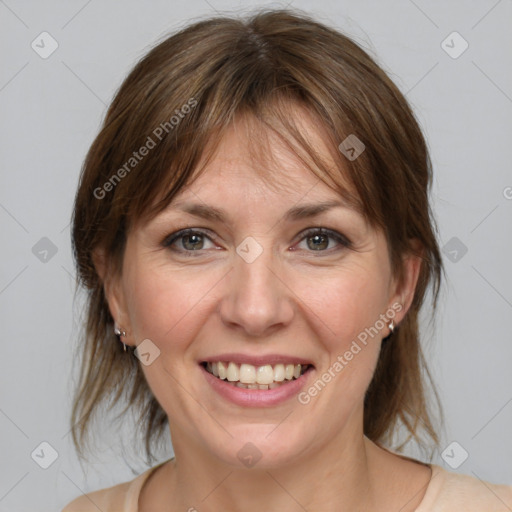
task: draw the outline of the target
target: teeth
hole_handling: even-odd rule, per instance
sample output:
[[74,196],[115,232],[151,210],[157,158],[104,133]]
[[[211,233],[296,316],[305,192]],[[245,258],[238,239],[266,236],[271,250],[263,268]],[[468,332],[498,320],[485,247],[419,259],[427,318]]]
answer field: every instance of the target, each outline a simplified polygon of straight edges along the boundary
[[259,384],[263,385],[272,383],[274,380],[274,371],[271,365],[264,365],[266,366],[261,366],[257,368],[256,375],[256,380]]
[[257,367],[244,363],[240,365],[233,362],[207,362],[206,367],[207,371],[222,380],[226,380],[238,387],[250,389],[273,389],[285,381],[299,378],[307,366],[299,364],[287,364],[265,365]]
[[274,368],[274,381],[277,382],[281,382],[285,380],[285,368],[283,364],[276,364]]
[[[253,365],[245,364],[241,364],[240,367],[239,377],[239,381],[245,384],[253,384],[257,381],[256,374],[256,369]],[[229,363],[233,365],[236,363]]]
[[274,382],[268,385],[260,384],[245,384],[241,382],[236,382],[235,385],[237,387],[247,389],[257,389],[264,390],[273,389],[280,386],[282,384]]
[[218,376],[220,379],[225,380],[227,376],[226,367],[223,362],[218,362],[217,364]]
[[229,362],[227,369],[226,376],[227,376],[227,380],[233,382],[239,381],[239,376],[240,374],[238,365],[232,362]]

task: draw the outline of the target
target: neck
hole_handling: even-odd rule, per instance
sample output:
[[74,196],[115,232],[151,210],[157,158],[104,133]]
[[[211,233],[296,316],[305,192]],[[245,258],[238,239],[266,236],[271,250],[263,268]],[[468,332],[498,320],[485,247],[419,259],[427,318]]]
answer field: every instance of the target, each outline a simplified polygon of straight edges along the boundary
[[169,483],[167,494],[171,510],[238,510],[246,512],[260,512],[264,510],[321,510],[325,512],[345,512],[372,509],[377,501],[375,494],[375,471],[372,465],[372,444],[357,428],[350,432],[344,431],[321,449],[307,450],[288,464],[273,467],[269,465],[263,467],[263,459],[250,469],[236,469],[194,445],[183,443],[173,435],[176,447],[187,446],[186,451],[175,450],[176,457],[170,468]]

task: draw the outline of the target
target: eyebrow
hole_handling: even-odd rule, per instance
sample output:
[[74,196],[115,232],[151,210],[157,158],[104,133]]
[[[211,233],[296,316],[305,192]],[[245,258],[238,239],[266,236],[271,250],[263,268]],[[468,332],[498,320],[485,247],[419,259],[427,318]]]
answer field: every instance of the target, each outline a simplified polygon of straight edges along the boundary
[[[291,208],[282,216],[281,221],[295,221],[307,218],[312,218],[334,208],[344,208],[356,211],[354,208],[343,201],[325,201],[322,202],[298,205]],[[174,206],[174,208],[197,217],[213,221],[217,221],[223,223],[227,223],[228,216],[225,210],[204,204],[184,202]]]

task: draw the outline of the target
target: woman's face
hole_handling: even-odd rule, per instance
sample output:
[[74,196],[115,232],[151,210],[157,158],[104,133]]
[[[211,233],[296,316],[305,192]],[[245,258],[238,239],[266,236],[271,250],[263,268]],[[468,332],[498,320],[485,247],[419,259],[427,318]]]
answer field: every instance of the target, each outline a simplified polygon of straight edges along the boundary
[[[271,147],[277,166],[271,171],[288,176],[278,188],[266,184],[255,171],[257,163],[247,157],[248,141],[242,130],[231,129],[222,141],[214,158],[197,180],[178,194],[168,208],[147,224],[129,232],[121,279],[107,289],[112,315],[127,333],[126,343],[139,345],[143,370],[154,395],[168,415],[175,452],[187,450],[233,464],[251,466],[260,456],[259,467],[277,467],[362,435],[363,401],[377,362],[382,337],[389,335],[388,323],[393,317],[396,326],[404,315],[417,279],[418,263],[408,259],[405,286],[397,290],[391,272],[384,235],[369,228],[360,214],[344,206],[334,206],[307,217],[307,208],[329,202],[340,203],[340,196],[317,178],[272,138]],[[269,389],[238,387],[207,372],[205,361],[227,365],[227,379],[252,381],[275,382]],[[307,362],[309,370],[297,379],[287,380],[286,365]],[[317,149],[327,152],[318,133],[307,132]],[[186,228],[195,231],[172,239],[170,235]],[[223,220],[207,214],[211,210],[222,211]],[[223,370],[216,364],[209,369],[218,373]]]

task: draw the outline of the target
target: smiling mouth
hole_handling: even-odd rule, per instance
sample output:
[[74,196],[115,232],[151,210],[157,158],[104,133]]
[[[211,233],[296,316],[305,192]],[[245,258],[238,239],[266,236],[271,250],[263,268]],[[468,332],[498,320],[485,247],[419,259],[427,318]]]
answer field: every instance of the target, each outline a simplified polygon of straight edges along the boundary
[[201,363],[205,370],[220,380],[224,380],[236,387],[247,389],[256,389],[263,390],[274,389],[292,381],[297,379],[313,368],[310,364],[305,365],[299,364],[282,364],[255,366],[250,364],[219,361],[220,362],[205,362]]

